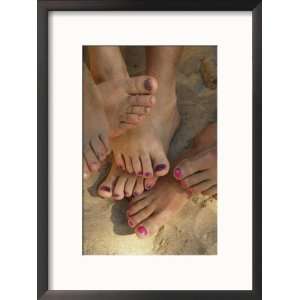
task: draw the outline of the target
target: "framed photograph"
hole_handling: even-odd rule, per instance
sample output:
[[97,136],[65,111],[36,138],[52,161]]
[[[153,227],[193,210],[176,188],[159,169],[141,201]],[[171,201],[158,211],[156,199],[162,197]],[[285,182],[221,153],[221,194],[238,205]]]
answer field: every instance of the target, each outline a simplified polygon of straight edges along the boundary
[[261,107],[261,1],[167,1],[163,2],[64,0],[59,1],[39,0],[38,5],[38,282],[37,299],[225,299],[254,300],[261,299],[261,225]]

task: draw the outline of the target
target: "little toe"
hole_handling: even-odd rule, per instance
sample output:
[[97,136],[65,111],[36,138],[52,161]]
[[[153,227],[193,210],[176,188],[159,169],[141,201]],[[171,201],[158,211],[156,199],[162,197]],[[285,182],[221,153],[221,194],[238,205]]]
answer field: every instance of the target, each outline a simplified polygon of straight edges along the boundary
[[150,76],[135,76],[137,77],[132,77],[126,80],[125,84],[126,84],[128,94],[153,94],[156,92],[158,85],[156,79]]
[[114,185],[113,190],[113,192],[112,196],[114,200],[122,200],[124,197],[124,193],[125,185],[127,180],[127,176],[126,174],[122,174],[124,175],[119,176],[117,180]]
[[131,158],[132,164],[132,165],[134,172],[137,175],[135,176],[139,176],[143,175],[142,166],[140,160],[138,156],[134,156]]
[[208,171],[201,171],[203,172],[199,172],[192,175],[184,178],[180,183],[184,188],[188,188],[190,187],[198,184],[201,183],[201,182],[209,179],[209,175]]
[[[135,226],[147,219],[154,211],[155,207],[152,205],[151,204],[151,199],[149,204],[145,206],[135,214],[130,216],[128,219],[131,223],[134,227]],[[146,199],[142,200],[145,201]]]
[[98,171],[100,167],[100,163],[96,155],[91,148],[92,147],[88,147],[86,151],[85,152],[85,157],[89,168],[91,172],[93,172]]
[[215,185],[206,190],[202,192],[203,195],[208,196],[215,196],[217,193],[217,185]]
[[195,194],[201,193],[207,190],[216,184],[213,180],[207,180],[205,181],[204,181],[194,186],[189,188],[192,193],[197,193]]
[[155,156],[153,156],[154,174],[157,176],[164,176],[168,173],[169,169],[169,162],[164,152],[162,152]]
[[143,177],[138,177],[136,183],[135,188],[134,186],[133,196],[136,197],[140,195],[144,192],[144,181]]
[[142,164],[142,171],[143,169],[142,175],[147,178],[153,177],[153,174],[152,163],[149,155],[141,155],[140,159]]
[[133,175],[128,175],[128,179],[125,185],[124,192],[125,197],[130,197],[132,196],[134,187],[136,183],[137,177]]
[[144,181],[144,187],[146,191],[147,189],[147,191],[152,189],[155,185],[158,179],[158,177],[151,177],[149,178],[145,178]]
[[102,182],[98,188],[98,192],[99,196],[103,197],[104,198],[109,198],[113,195],[112,194],[114,183],[116,181],[117,177],[114,170],[112,168],[106,179]]

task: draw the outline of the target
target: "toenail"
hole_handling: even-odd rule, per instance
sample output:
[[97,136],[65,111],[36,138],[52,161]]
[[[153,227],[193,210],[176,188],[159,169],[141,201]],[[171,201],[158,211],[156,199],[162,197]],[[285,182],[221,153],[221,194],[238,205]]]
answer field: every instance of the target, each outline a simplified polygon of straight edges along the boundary
[[138,173],[139,176],[143,175],[143,172],[141,171],[139,172]]
[[165,169],[166,167],[166,165],[164,164],[160,164],[155,167],[155,171],[160,171]]
[[145,177],[151,177],[153,175],[149,172],[146,172],[145,175]]
[[101,190],[108,192],[112,191],[111,190],[110,187],[104,186],[103,187],[102,185]]
[[129,193],[128,192],[124,192],[125,196],[129,196]]
[[133,192],[133,196],[135,197],[139,195],[139,193],[135,192]]
[[175,178],[178,178],[176,179],[181,178],[182,174],[181,169],[179,168],[175,168],[174,173]]
[[145,188],[147,190],[149,190],[153,187],[150,185],[146,185]]
[[130,227],[134,227],[134,225],[132,221],[130,220],[128,220],[128,224]]
[[147,229],[143,226],[139,226],[137,229],[138,233],[144,236],[146,236],[148,233]]
[[146,90],[150,91],[152,88],[151,80],[149,78],[144,81],[144,86]]

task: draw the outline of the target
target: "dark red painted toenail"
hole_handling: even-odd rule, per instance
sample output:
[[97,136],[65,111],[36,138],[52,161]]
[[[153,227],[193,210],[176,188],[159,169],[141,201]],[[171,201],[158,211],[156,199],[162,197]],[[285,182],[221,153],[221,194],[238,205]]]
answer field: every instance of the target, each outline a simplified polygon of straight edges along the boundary
[[101,189],[102,190],[108,192],[112,191],[111,190],[110,187],[106,186],[102,186]]
[[130,220],[128,220],[128,224],[130,227],[134,227],[134,223]]
[[143,175],[146,177],[152,177],[152,174],[149,172],[147,172]]
[[144,81],[144,86],[146,90],[151,91],[152,90],[152,86],[151,81],[149,78]]
[[138,233],[144,236],[146,236],[148,233],[147,229],[143,226],[139,226],[137,229]]
[[181,179],[182,173],[180,168],[179,168],[175,168],[174,173],[175,178],[179,179],[180,177]]
[[165,169],[166,167],[166,165],[164,164],[160,164],[155,167],[155,171],[161,171]]
[[143,174],[143,172],[141,171],[137,173],[139,174],[137,175],[142,176]]

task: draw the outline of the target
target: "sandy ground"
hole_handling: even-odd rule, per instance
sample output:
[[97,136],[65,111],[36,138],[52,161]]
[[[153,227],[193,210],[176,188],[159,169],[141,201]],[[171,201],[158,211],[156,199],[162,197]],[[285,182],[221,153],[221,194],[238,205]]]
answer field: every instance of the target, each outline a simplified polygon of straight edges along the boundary
[[[128,202],[123,200],[116,203],[93,196],[97,183],[105,175],[106,169],[99,175],[93,177],[84,185],[83,200],[83,254],[88,255],[155,255],[159,254],[176,255],[217,255],[217,201],[213,198],[194,197],[175,218],[161,228],[156,235],[148,239],[138,239],[133,233],[132,229],[128,227],[125,213]],[[177,88],[178,104],[181,117],[181,124],[174,137],[170,148],[169,157],[172,161],[189,145],[194,135],[200,130],[206,127],[208,123],[216,120],[217,98],[215,86],[217,82],[208,83],[205,77],[206,61],[216,61],[216,47],[186,47],[179,65],[177,75]],[[122,49],[130,74],[135,75],[143,74],[145,58],[143,47],[127,47]]]

